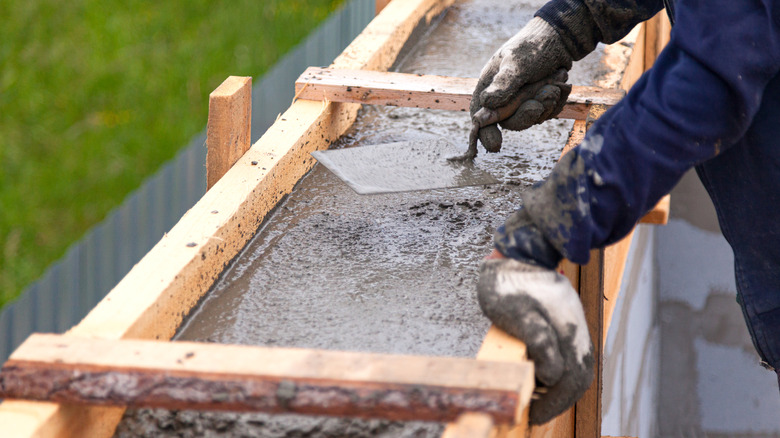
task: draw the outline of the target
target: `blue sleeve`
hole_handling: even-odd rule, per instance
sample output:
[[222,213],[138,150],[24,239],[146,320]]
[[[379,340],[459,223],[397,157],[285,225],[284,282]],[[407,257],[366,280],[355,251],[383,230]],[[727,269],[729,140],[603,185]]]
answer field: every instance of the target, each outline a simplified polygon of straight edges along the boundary
[[[780,72],[780,14],[774,0],[677,0],[676,5],[676,22],[670,41],[649,72],[642,76],[624,99],[609,111],[592,127],[583,143],[561,160],[545,183],[531,191],[525,198],[524,209],[547,240],[565,257],[577,263],[587,263],[590,249],[613,243],[627,234],[641,217],[671,190],[685,172],[694,166],[718,155],[742,138],[759,108],[766,84]],[[496,245],[506,256],[523,256],[505,242],[518,240],[525,231],[503,226],[496,235]]]
[[552,0],[543,6],[535,15],[541,18],[554,27],[561,36],[574,60],[579,60],[595,49],[596,45],[600,42],[610,44],[619,40],[629,33],[637,24],[650,18],[663,8],[663,0]]

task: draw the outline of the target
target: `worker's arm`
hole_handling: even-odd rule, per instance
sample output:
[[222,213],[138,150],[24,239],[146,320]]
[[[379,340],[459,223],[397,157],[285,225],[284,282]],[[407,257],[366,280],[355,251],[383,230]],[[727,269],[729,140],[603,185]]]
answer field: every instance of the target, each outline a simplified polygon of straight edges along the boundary
[[[649,72],[640,79],[623,101],[606,113],[591,129],[582,145],[563,157],[543,184],[525,193],[523,207],[512,215],[496,233],[496,249],[508,259],[490,259],[483,264],[478,291],[481,303],[501,302],[501,306],[481,306],[486,315],[498,325],[528,343],[543,342],[543,346],[559,349],[558,355],[565,370],[562,375],[582,376],[589,363],[580,344],[574,341],[587,328],[580,322],[577,298],[570,294],[558,294],[565,303],[542,301],[536,290],[560,286],[554,278],[549,278],[547,286],[526,279],[531,265],[552,271],[564,256],[577,263],[587,263],[591,248],[602,247],[625,236],[643,214],[674,186],[688,169],[721,153],[743,137],[760,106],[765,85],[780,72],[780,15],[773,0],[677,0],[676,5],[676,24],[670,41]],[[579,395],[580,384],[563,380],[553,383],[545,398],[531,404],[531,413],[541,401],[546,409],[570,406]],[[529,311],[546,316],[530,329],[523,317]],[[554,343],[539,335],[549,329],[559,340]],[[556,328],[561,320],[568,321],[566,331]],[[512,317],[505,316],[507,309],[512,309]]]
[[[495,111],[509,104],[514,105],[510,116],[499,123],[504,129],[522,130],[551,118],[560,113],[571,88],[565,84],[567,71],[571,68],[573,62],[582,58],[595,49],[599,42],[612,43],[623,37],[638,23],[652,16],[662,8],[662,0],[552,0],[537,12],[535,17],[517,34],[504,44],[490,59],[483,69],[472,97],[470,111],[473,117],[482,107]],[[480,128],[479,139],[488,152],[497,152],[501,149],[502,137],[497,125],[493,124]],[[541,89],[524,102],[516,102],[527,88]],[[558,78],[563,70],[563,80]]]
[[[613,243],[627,234],[641,217],[665,194],[669,192],[687,170],[721,153],[743,137],[759,108],[765,86],[780,70],[780,15],[773,0],[712,0],[708,2],[679,0],[676,4],[676,24],[670,41],[649,72],[642,77],[623,100],[609,111],[591,128],[584,142],[561,160],[543,185],[530,191],[524,198],[523,216],[527,216],[537,229],[532,235],[540,233],[559,255],[577,263],[587,263],[590,249]],[[516,242],[526,241],[527,227],[522,224],[515,226],[510,218],[497,234],[497,247],[505,255],[515,258],[540,258]],[[540,253],[549,268],[558,262],[547,253]]]

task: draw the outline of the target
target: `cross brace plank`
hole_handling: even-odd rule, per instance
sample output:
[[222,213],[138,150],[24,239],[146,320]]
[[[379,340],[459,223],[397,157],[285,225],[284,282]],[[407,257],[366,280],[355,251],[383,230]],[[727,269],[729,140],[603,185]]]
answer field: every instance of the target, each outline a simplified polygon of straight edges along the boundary
[[315,350],[139,340],[111,340],[47,334],[33,334],[16,350],[0,372],[0,398],[15,398],[85,404],[183,409],[247,411],[383,418],[401,421],[453,421],[466,412],[487,414],[496,424],[512,424],[520,420],[529,402],[533,383],[533,365],[529,362],[491,362],[465,358],[413,356]]
[[[300,99],[358,103],[459,111],[467,111],[478,79],[387,72],[348,70],[313,67],[309,67],[296,81],[296,96]],[[590,105],[595,104],[613,106],[626,94],[621,90],[575,85],[563,110],[557,117],[562,118],[585,120]]]

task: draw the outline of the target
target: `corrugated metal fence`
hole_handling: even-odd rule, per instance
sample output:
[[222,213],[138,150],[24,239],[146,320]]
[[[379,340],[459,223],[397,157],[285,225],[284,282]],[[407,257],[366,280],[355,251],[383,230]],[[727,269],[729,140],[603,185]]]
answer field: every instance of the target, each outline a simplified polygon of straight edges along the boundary
[[[0,363],[4,362],[13,350],[32,332],[63,332],[79,322],[128,272],[205,192],[205,131],[159,171],[151,177],[120,206],[110,213],[106,219],[95,227],[80,241],[72,246],[63,258],[52,265],[42,277],[25,291],[18,300],[4,307],[0,315]],[[252,126],[253,142],[274,122],[278,114],[288,107],[294,95],[293,81],[309,65],[328,65],[360,32],[374,16],[375,0],[349,0],[291,52],[284,57],[255,84],[253,91]]]

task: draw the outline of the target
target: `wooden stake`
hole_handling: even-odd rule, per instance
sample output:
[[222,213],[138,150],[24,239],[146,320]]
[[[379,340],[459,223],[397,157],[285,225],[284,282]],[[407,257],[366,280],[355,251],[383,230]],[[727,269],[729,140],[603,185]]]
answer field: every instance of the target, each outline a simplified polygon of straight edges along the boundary
[[230,76],[216,89],[209,96],[209,109],[207,129],[207,189],[211,188],[238,160],[251,147],[251,100],[252,78],[246,77]]
[[246,411],[383,418],[401,421],[452,421],[465,412],[480,412],[499,424],[513,423],[530,402],[530,389],[534,385],[533,366],[528,362],[490,362],[464,358],[412,356],[180,342],[93,339],[59,335],[33,334],[15,351],[0,373],[0,398],[17,398],[86,404],[182,409]]
[[594,379],[592,385],[575,406],[575,438],[587,438],[600,436],[601,426],[601,402],[603,355],[603,348],[602,344],[604,307],[603,295],[604,291],[604,249],[591,250],[591,258],[589,263],[581,267],[580,278],[580,298],[584,309],[590,335],[593,342],[594,370]]

